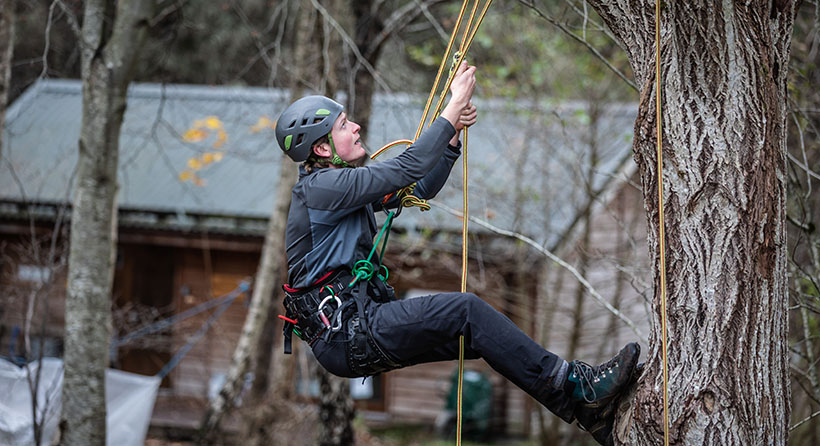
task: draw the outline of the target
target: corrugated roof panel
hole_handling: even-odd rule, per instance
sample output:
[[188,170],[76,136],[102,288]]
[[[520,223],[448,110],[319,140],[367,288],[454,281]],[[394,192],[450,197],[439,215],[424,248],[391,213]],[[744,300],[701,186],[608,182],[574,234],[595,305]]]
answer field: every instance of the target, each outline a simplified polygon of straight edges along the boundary
[[[279,162],[286,160],[276,145],[272,128],[254,129],[262,117],[272,122],[286,105],[287,92],[258,88],[132,84],[120,139],[120,206],[150,210],[242,216],[268,216],[273,207]],[[636,105],[605,105],[593,126],[583,103],[542,104],[530,101],[478,100],[479,122],[468,131],[470,214],[485,218],[497,226],[529,233],[543,243],[563,232],[585,202],[589,190],[597,190],[608,182],[629,156]],[[42,80],[30,88],[9,110],[4,142],[4,156],[0,168],[0,199],[58,202],[69,201],[81,121],[81,82],[74,80]],[[371,151],[390,141],[414,136],[426,97],[379,94],[374,98],[374,112],[367,129],[367,144]],[[461,220],[435,207],[431,212],[405,211],[395,225],[412,230],[419,228],[461,229]],[[182,135],[198,121],[210,116],[218,117],[227,136],[224,146],[215,149],[216,130],[209,130],[209,136],[200,142],[183,142]],[[462,168],[460,160],[437,200],[450,207],[460,209]],[[220,151],[222,158],[196,172],[204,183],[200,186],[179,179],[190,159]],[[591,147],[596,147],[596,166],[590,183]],[[395,147],[384,158],[397,155],[403,148]]]

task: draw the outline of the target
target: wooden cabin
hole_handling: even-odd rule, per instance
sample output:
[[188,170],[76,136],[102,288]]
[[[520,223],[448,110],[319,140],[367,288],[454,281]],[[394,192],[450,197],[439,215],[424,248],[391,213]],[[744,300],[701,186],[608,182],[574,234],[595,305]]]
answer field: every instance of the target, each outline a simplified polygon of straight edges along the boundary
[[[151,421],[154,427],[194,428],[228,368],[247,310],[249,294],[237,290],[255,274],[267,221],[274,204],[278,166],[284,160],[273,138],[272,121],[286,105],[286,92],[255,88],[139,84],[131,86],[120,141],[118,242],[113,293],[114,334],[111,367],[149,375],[176,364],[163,381]],[[593,126],[585,116],[586,104],[517,103],[487,101],[477,103],[483,115],[469,137],[470,215],[531,238],[535,243],[574,255],[584,215],[597,215],[597,237],[609,238],[620,221],[603,200],[618,197],[629,156],[634,107],[623,105],[607,106]],[[81,83],[73,80],[41,80],[34,85],[9,108],[4,136],[4,162],[0,168],[0,288],[0,343],[9,356],[22,357],[25,327],[33,327],[28,353],[60,356],[65,293],[66,242],[81,112]],[[571,279],[535,249],[515,239],[475,224],[471,226],[468,290],[482,297],[559,355],[574,351],[594,361],[612,349],[568,347],[566,305],[578,291]],[[386,258],[392,284],[401,298],[460,288],[460,218],[448,209],[460,209],[462,168],[458,164],[431,211],[405,210],[396,222]],[[456,362],[419,365],[387,373],[352,388],[360,408],[373,423],[431,423],[442,412]],[[536,430],[537,403],[480,361],[468,361],[467,368],[484,374],[493,384],[493,431],[524,436]],[[370,148],[413,133],[424,99],[403,95],[377,95],[367,137]],[[144,336],[134,337],[147,327],[170,317],[175,322]],[[594,161],[587,156],[592,132],[600,133]],[[634,193],[624,210],[636,219]],[[599,275],[602,282],[613,282],[612,269]],[[610,344],[625,336],[618,324]],[[551,311],[553,323],[544,327],[545,313]],[[638,293],[623,294],[622,298],[635,300]],[[187,351],[178,362],[173,356]]]

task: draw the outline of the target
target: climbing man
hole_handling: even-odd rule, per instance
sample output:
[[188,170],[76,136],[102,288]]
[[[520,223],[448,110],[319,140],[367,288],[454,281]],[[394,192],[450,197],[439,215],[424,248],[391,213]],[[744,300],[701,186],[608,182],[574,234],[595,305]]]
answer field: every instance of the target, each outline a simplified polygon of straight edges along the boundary
[[443,111],[410,147],[394,158],[362,168],[366,153],[359,135],[360,126],[349,120],[340,104],[324,96],[308,96],[295,101],[281,114],[276,125],[276,140],[287,156],[300,164],[299,179],[293,190],[286,231],[288,274],[285,303],[285,350],[289,354],[292,332],[309,344],[318,362],[331,373],[343,377],[364,377],[411,365],[458,358],[460,335],[464,336],[465,359],[483,358],[489,365],[566,422],[577,420],[600,444],[611,444],[614,409],[620,396],[629,385],[640,353],[638,343],[627,344],[613,359],[594,367],[580,361],[568,362],[538,345],[501,313],[475,295],[468,293],[444,293],[397,301],[380,264],[371,264],[377,230],[374,211],[399,207],[396,191],[416,182],[414,195],[432,199],[444,184],[461,150],[460,130],[476,122],[477,112],[471,101],[475,86],[475,67],[462,63],[457,69],[450,89],[451,97]]

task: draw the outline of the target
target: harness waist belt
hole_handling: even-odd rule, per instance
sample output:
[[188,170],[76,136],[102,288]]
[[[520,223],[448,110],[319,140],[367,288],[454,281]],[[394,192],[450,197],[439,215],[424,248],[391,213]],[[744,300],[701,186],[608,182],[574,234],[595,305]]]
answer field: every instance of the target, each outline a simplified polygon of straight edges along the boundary
[[329,274],[310,287],[302,289],[294,289],[286,285],[282,285],[285,292],[284,304],[286,311],[286,316],[284,330],[285,354],[289,354],[291,350],[291,333],[295,332],[301,339],[311,345],[329,328],[339,329],[341,325],[341,307],[345,301],[350,299],[347,289],[353,277],[347,270],[342,269]]

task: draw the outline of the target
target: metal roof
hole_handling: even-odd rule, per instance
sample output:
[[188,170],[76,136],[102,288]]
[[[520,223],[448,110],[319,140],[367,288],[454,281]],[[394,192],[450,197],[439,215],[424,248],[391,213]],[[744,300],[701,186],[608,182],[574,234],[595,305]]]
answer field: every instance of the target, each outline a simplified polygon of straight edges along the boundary
[[[210,214],[240,218],[268,217],[273,206],[279,163],[286,160],[276,145],[272,128],[252,130],[263,116],[273,122],[286,105],[288,95],[285,91],[251,87],[132,84],[128,91],[128,101],[120,138],[119,173],[119,204],[121,208],[177,214]],[[584,103],[549,103],[526,100],[476,100],[480,120],[469,132],[468,144],[470,212],[503,228],[521,231],[546,244],[565,231],[587,199],[587,188],[598,190],[611,182],[629,160],[636,104],[605,105],[597,120],[591,120]],[[34,84],[8,110],[4,139],[3,157],[0,163],[0,200],[55,203],[70,202],[81,120],[82,84],[77,80],[45,79]],[[396,94],[377,94],[374,99],[373,114],[367,128],[367,146],[372,150],[395,139],[412,138],[422,113],[425,97]],[[395,224],[411,232],[425,228],[460,230],[460,220],[435,206],[430,212],[405,211]],[[228,139],[218,151],[212,145],[216,140],[215,132],[201,142],[184,142],[181,136],[199,120],[215,115],[223,124]],[[197,174],[205,181],[201,187],[179,178],[191,158],[214,152],[223,153],[223,158],[202,168]],[[436,201],[460,210],[462,168],[460,160]],[[597,161],[590,185],[586,181],[592,146],[597,147]],[[382,157],[387,158],[404,150],[398,147]]]

